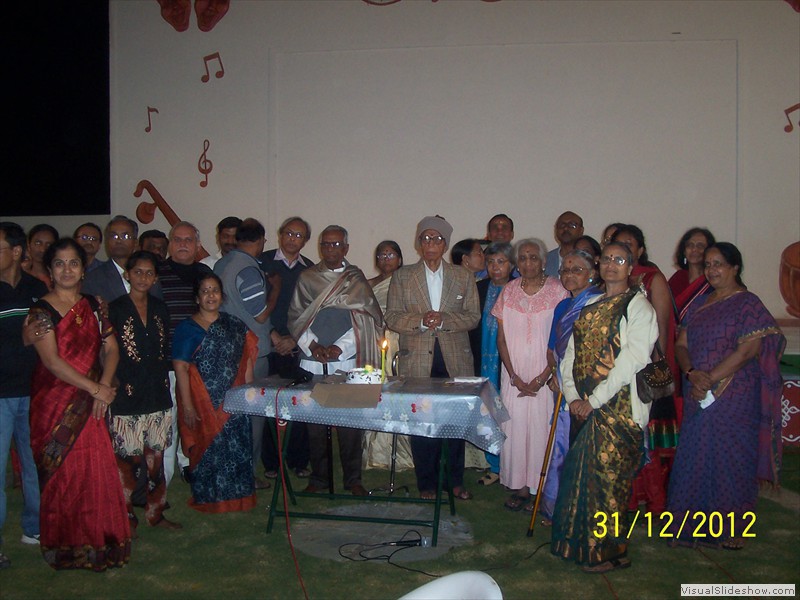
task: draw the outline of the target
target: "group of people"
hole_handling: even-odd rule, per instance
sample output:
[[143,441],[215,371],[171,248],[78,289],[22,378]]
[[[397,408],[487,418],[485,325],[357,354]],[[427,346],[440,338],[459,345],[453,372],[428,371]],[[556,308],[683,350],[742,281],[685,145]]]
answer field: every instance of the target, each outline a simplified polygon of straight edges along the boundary
[[[117,215],[103,229],[89,222],[64,239],[49,225],[34,226],[26,235],[16,223],[0,223],[0,325],[4,341],[0,363],[0,529],[5,521],[5,469],[13,436],[24,496],[23,542],[41,545],[43,556],[52,567],[102,570],[128,562],[140,506],[149,525],[179,530],[181,525],[165,517],[167,487],[175,471],[191,485],[190,507],[206,513],[248,509],[279,472],[274,420],[224,413],[222,402],[229,388],[271,375],[294,378],[303,370],[317,375],[378,363],[380,339],[388,339],[395,375],[419,377],[484,376],[497,387],[511,419],[501,425],[507,439],[498,455],[485,454],[489,466],[479,485],[503,484],[510,492],[505,508],[532,511],[538,494],[542,523],[552,527],[552,552],[597,573],[627,567],[627,511],[646,501],[648,511],[744,513],[754,507],[760,479],[777,484],[780,465],[780,375],[776,367],[784,339],[766,308],[742,283],[743,260],[734,245],[716,241],[707,229],[691,228],[677,244],[677,272],[668,280],[648,259],[643,232],[635,225],[612,223],[599,242],[584,234],[583,220],[571,210],[560,215],[554,227],[555,249],[535,237],[514,241],[514,222],[504,213],[490,218],[485,237],[464,239],[451,246],[452,226],[438,214],[418,222],[413,244],[421,259],[405,267],[399,243],[385,239],[375,249],[375,278],[348,262],[348,231],[332,224],[319,233],[317,264],[301,253],[311,236],[310,223],[297,216],[280,224],[277,248],[265,252],[266,230],[256,219],[225,218],[217,225],[218,254],[198,262],[199,233],[192,223],[179,222],[166,234],[153,230],[139,235],[136,221]],[[325,426],[295,424],[288,442],[283,465],[308,481],[306,492],[327,492],[331,478]],[[345,488],[357,497],[368,494],[361,481],[364,457],[378,435],[340,427],[336,430]],[[441,439],[404,437],[421,499],[435,498]],[[675,393],[645,405],[637,392],[637,372],[665,357],[678,384]],[[451,490],[455,497],[467,501],[464,440],[448,443]],[[597,538],[597,514],[616,515],[619,525],[612,534]],[[742,519],[719,543],[727,549],[742,547]],[[548,430],[557,407],[555,436],[548,452]],[[95,258],[104,240],[108,262]],[[548,471],[545,485],[538,489],[542,470]]]

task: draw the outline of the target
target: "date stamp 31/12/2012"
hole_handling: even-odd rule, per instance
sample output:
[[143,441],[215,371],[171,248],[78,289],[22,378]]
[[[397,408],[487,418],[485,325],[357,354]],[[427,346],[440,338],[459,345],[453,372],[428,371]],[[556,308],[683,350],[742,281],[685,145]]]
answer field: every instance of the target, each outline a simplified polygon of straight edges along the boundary
[[643,524],[647,537],[670,538],[679,538],[683,535],[688,535],[693,538],[729,538],[734,537],[755,538],[756,534],[751,531],[756,521],[756,514],[750,510],[740,515],[733,512],[725,514],[719,512],[687,511],[682,514],[674,514],[667,511],[659,513],[645,512],[637,510],[630,519],[626,532],[620,524],[620,512],[607,513],[599,511],[594,514],[595,523],[594,536],[599,539],[609,536],[616,538],[625,537],[629,539],[637,523]]

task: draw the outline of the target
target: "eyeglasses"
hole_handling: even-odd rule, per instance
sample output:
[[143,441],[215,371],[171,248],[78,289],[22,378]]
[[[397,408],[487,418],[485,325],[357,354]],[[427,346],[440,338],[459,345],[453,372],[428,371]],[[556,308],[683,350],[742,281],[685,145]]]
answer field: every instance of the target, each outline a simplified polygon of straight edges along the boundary
[[571,222],[566,222],[558,223],[557,226],[558,229],[576,229],[580,227],[580,223],[573,221],[569,221]]
[[586,271],[586,268],[578,266],[570,268],[563,268],[559,270],[559,275],[579,275],[585,271]]
[[319,243],[322,248],[337,248],[341,247],[345,245],[343,241],[323,241]]
[[108,236],[113,240],[123,240],[128,241],[134,239],[134,235],[130,233],[119,233],[113,232]]
[[606,255],[600,257],[600,263],[607,265],[611,264],[612,262],[620,266],[624,266],[628,262],[627,258],[619,256],[610,256]]
[[376,256],[376,260],[381,261],[391,260],[397,257],[397,254],[393,253],[384,253],[382,254],[377,254]]
[[289,238],[293,238],[299,240],[305,238],[305,234],[301,232],[297,232],[288,230],[286,230],[281,234]]
[[84,234],[79,236],[78,235],[78,239],[85,242],[92,242],[99,241],[99,237],[91,235]]
[[436,245],[444,243],[445,239],[443,236],[439,235],[435,236],[425,235],[421,235],[419,238],[419,242],[422,244],[434,244]]

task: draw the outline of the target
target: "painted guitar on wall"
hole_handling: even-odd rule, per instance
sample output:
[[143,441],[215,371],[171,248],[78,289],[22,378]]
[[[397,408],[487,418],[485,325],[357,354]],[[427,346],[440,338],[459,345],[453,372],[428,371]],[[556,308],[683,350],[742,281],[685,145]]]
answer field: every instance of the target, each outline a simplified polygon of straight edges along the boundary
[[[151,197],[153,202],[142,201],[137,207],[136,212],[137,219],[144,224],[152,223],[155,215],[156,209],[159,209],[167,220],[171,227],[182,221],[150,181],[146,180],[141,180],[137,185],[133,195],[137,198],[141,197],[144,190],[147,190]],[[199,242],[196,257],[198,261],[210,255]]]

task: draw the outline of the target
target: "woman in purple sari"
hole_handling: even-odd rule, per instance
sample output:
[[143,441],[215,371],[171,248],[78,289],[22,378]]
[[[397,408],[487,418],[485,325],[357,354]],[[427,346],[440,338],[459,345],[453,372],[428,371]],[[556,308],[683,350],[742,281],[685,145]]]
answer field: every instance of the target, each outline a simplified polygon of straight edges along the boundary
[[[670,483],[667,510],[674,515],[673,527],[674,543],[701,544],[735,550],[742,549],[748,527],[756,519],[754,514],[746,514],[755,509],[759,479],[777,486],[781,455],[781,378],[778,365],[785,341],[773,318],[756,295],[748,292],[741,279],[742,263],[741,254],[733,244],[719,242],[705,251],[705,276],[715,291],[693,304],[683,322],[676,345],[676,358],[688,381],[682,429]],[[712,513],[722,515],[722,523],[714,523]],[[684,527],[680,525],[688,510],[689,519]]]

